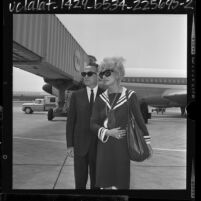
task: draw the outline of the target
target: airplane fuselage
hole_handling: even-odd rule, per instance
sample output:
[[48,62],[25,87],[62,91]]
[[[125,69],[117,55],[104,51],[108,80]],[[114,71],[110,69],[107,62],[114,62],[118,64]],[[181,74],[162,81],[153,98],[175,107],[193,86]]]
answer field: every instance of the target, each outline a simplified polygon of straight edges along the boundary
[[146,100],[147,104],[154,107],[185,107],[187,103],[187,99],[186,97],[187,91],[186,78],[166,78],[162,77],[158,78],[148,77],[125,77],[122,82],[122,86],[124,86],[135,91],[139,100],[143,99],[142,98]]

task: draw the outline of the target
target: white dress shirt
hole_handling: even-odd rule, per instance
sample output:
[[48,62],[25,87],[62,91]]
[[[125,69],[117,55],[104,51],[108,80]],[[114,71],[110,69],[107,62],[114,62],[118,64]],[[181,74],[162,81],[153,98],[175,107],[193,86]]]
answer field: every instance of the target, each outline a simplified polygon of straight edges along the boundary
[[94,96],[94,102],[95,100],[98,88],[98,85],[92,89],[87,86],[86,89],[87,89],[87,93],[89,102],[90,102],[91,90],[93,90]]

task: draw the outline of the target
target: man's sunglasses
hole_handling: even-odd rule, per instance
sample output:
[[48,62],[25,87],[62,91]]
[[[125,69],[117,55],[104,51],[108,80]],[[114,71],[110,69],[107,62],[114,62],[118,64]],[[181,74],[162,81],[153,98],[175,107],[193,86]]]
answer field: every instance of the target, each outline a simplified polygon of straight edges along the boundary
[[82,77],[86,77],[86,74],[89,78],[90,77],[94,74],[95,74],[97,73],[93,72],[89,71],[91,72],[83,72],[81,73]]
[[108,77],[112,75],[110,74],[115,71],[112,70],[107,70],[103,71],[99,73],[99,76],[102,80],[103,76],[104,76]]

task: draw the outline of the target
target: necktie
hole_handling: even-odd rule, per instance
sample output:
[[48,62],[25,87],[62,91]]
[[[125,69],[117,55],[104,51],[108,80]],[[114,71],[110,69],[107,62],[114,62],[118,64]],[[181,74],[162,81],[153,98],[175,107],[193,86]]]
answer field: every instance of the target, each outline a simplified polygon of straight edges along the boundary
[[92,109],[94,100],[94,93],[92,88],[90,96],[90,113],[92,113]]

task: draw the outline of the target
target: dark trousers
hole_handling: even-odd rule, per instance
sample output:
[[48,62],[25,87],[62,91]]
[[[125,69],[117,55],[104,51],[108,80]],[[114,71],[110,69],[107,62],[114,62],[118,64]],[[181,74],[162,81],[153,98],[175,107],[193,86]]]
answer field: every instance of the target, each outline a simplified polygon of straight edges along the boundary
[[95,189],[96,168],[96,147],[94,150],[94,147],[90,147],[90,149],[87,154],[83,156],[77,155],[75,153],[74,158],[74,168],[75,184],[75,188],[78,189],[86,189],[86,186],[88,178],[88,172],[90,176],[90,187],[91,189]]
[[148,122],[148,121],[147,117],[143,117],[144,119],[145,124],[149,123]]

